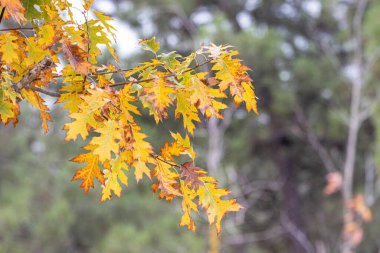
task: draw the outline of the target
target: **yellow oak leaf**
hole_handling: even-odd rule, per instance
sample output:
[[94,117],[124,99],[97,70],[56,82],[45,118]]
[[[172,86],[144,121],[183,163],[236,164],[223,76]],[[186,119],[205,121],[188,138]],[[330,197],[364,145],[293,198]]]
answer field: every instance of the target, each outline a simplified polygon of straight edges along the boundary
[[145,107],[149,107],[151,105],[150,113],[154,115],[156,120],[156,123],[160,120],[167,118],[167,111],[170,106],[173,102],[171,95],[175,93],[175,89],[166,85],[167,81],[162,77],[160,77],[157,73],[157,77],[144,88],[144,94],[146,94],[146,98],[150,105],[145,104]]
[[246,105],[246,109],[249,113],[252,109],[257,115],[258,113],[256,97],[253,87],[251,82],[242,82],[242,85],[244,89],[243,96],[243,101],[244,101]]
[[117,154],[119,150],[119,144],[118,142],[121,138],[121,134],[120,134],[118,122],[113,120],[105,121],[103,126],[97,128],[95,131],[100,134],[100,136],[92,138],[90,144],[96,146],[93,151],[94,154],[99,156],[99,161],[104,162],[111,159],[112,152]]
[[212,68],[212,70],[217,71],[215,75],[216,79],[220,80],[219,86],[221,91],[225,91],[228,87],[231,95],[234,96],[235,105],[239,105],[243,100],[246,104],[247,112],[252,110],[257,113],[256,97],[254,93],[253,87],[251,82],[252,80],[247,72],[249,68],[241,63],[241,59],[231,58],[239,53],[236,51],[229,51],[229,53],[225,54],[218,58],[212,61],[216,64]]
[[82,96],[82,99],[86,102],[85,109],[91,111],[95,111],[99,109],[105,105],[108,101],[109,97],[106,92],[103,91],[105,90],[98,88],[94,89],[88,89],[89,95]]
[[175,133],[171,132],[172,139],[173,138],[174,138],[176,142],[180,144],[181,146],[185,148],[185,150],[181,152],[181,154],[185,154],[189,156],[194,161],[196,157],[196,154],[191,144],[190,139],[188,135],[185,135],[185,137],[182,137],[179,133]]
[[49,53],[49,51],[48,50],[41,47],[35,39],[34,37],[28,37],[30,38],[26,38],[26,42],[27,46],[26,47],[26,51],[28,51],[28,57],[26,57],[23,61],[24,64],[30,68],[32,67],[45,58]]
[[31,105],[40,110],[46,111],[49,109],[44,103],[44,101],[38,93],[34,91],[26,89],[23,89],[21,92],[22,95]]
[[196,225],[194,221],[191,216],[191,212],[193,211],[197,213],[198,213],[198,209],[196,204],[194,200],[197,196],[196,192],[192,189],[190,189],[181,179],[181,192],[183,197],[181,205],[182,207],[183,212],[184,212],[181,218],[180,225],[181,226],[187,226],[188,229],[194,231],[196,230]]
[[122,112],[121,117],[122,118],[123,118],[125,122],[131,122],[133,121],[133,117],[131,113],[132,112],[137,115],[141,115],[141,114],[137,107],[131,103],[136,101],[136,97],[131,95],[130,96],[131,90],[131,85],[127,85],[122,89],[121,89],[118,95],[118,96],[120,103],[120,108]]
[[1,34],[0,37],[0,52],[2,56],[2,61],[6,64],[10,64],[19,62],[18,51],[20,46],[16,43],[17,37],[11,34]]
[[133,159],[138,160],[144,161],[148,161],[151,160],[151,155],[153,152],[151,144],[144,139],[148,136],[145,134],[140,132],[141,128],[135,123],[131,123],[130,125],[134,142],[133,143],[132,151],[133,153]]
[[150,178],[150,170],[145,162],[141,161],[142,160],[138,160],[133,163],[133,167],[135,168],[134,174],[135,174],[136,181],[139,182],[142,178],[144,174]]
[[113,36],[114,40],[116,37],[116,33],[115,35],[116,28],[109,23],[109,21],[112,21],[112,18],[108,16],[103,14],[102,12],[94,11],[93,11],[96,16],[109,33],[109,34]]
[[8,120],[15,117],[14,108],[15,108],[13,104],[12,103],[8,101],[4,101],[0,100],[0,118],[3,123],[9,122],[8,121]]
[[94,187],[94,178],[96,178],[100,183],[104,185],[105,183],[105,179],[100,167],[99,166],[99,157],[91,152],[85,153],[83,153],[77,156],[71,160],[72,162],[81,163],[88,163],[81,169],[76,171],[75,175],[73,176],[72,181],[78,180],[82,180],[81,186],[86,194],[89,190],[89,189]]
[[87,138],[88,134],[88,124],[92,125],[96,125],[96,122],[94,118],[94,114],[95,113],[92,112],[88,113],[73,113],[69,115],[74,121],[69,123],[64,124],[64,130],[68,130],[65,140],[67,141],[72,140],[76,140],[78,135],[82,135],[81,136],[84,141]]
[[191,103],[189,99],[189,93],[183,92],[177,94],[176,101],[176,106],[175,115],[176,119],[180,117],[180,115],[182,115],[184,127],[188,130],[188,132],[192,134],[194,133],[195,125],[192,121],[199,122],[200,122],[200,119],[198,115],[198,112],[194,104]]
[[192,93],[189,99],[192,104],[197,105],[199,110],[204,114],[205,114],[209,117],[210,115],[214,115],[222,118],[219,111],[223,109],[227,108],[227,106],[221,102],[216,100],[218,98],[224,98],[227,96],[218,89],[214,89],[207,86],[202,80],[204,80],[207,73],[201,72],[203,73],[198,73],[195,77],[190,75],[188,78],[184,79],[185,85],[187,89]]
[[68,130],[65,140],[67,141],[72,140],[76,140],[77,136],[81,135],[83,140],[87,139],[89,128],[91,127],[95,128],[98,124],[95,117],[99,111],[107,102],[107,93],[102,91],[101,89],[88,89],[89,95],[82,95],[81,98],[82,100],[78,112],[73,113],[68,116],[75,121],[64,124],[64,130]]
[[47,24],[40,27],[39,28],[37,33],[39,37],[38,43],[42,48],[46,48],[51,46],[57,42],[59,40],[55,37],[56,33],[56,29],[51,25]]
[[151,173],[152,177],[156,177],[158,181],[155,188],[153,185],[153,189],[155,193],[158,189],[161,190],[162,195],[158,195],[162,198],[165,197],[169,200],[174,196],[181,196],[181,192],[179,190],[179,186],[177,180],[179,177],[178,173],[171,171],[172,166],[167,163],[163,162],[158,159],[156,159],[156,166]]
[[91,7],[94,1],[95,0],[89,0],[85,1],[83,6],[86,11],[90,10]]
[[204,183],[204,185],[199,187],[197,191],[198,197],[199,195],[199,200],[202,206],[206,210],[208,218],[210,224],[215,224],[218,234],[221,230],[221,221],[224,216],[227,212],[237,212],[243,207],[237,203],[235,199],[224,200],[220,198],[227,195],[231,192],[227,191],[229,190],[216,188],[216,183]]
[[160,42],[156,42],[155,37],[150,38],[152,39],[147,39],[145,38],[139,41],[139,43],[143,50],[151,51],[152,52],[156,54],[160,49]]
[[119,181],[126,186],[128,186],[128,178],[124,173],[123,169],[128,171],[128,168],[119,155],[115,159],[111,160],[110,169],[105,170],[104,176],[105,176],[106,181],[104,186],[103,187],[101,200],[102,202],[108,199],[108,200],[111,199],[111,193],[113,192],[116,196],[120,197],[122,189],[120,184]]
[[[80,111],[78,105],[81,104],[82,100],[81,95],[83,91],[84,87],[83,77],[82,76],[78,76],[76,77],[71,79],[67,78],[62,82],[66,83],[70,83],[70,85],[68,86],[63,86],[60,90],[62,93],[58,99],[57,98],[57,103],[65,103],[62,107],[72,113]],[[78,79],[80,80],[75,80]]]

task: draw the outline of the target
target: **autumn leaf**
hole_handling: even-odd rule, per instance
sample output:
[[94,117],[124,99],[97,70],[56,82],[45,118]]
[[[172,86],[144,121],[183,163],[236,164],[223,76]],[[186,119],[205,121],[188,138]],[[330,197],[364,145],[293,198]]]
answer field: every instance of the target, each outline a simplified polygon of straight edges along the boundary
[[99,166],[99,158],[98,156],[93,154],[92,149],[95,147],[89,146],[85,147],[86,150],[90,150],[90,152],[80,154],[71,160],[72,162],[81,163],[88,163],[83,168],[77,171],[76,172],[72,179],[73,181],[78,180],[82,180],[81,186],[86,194],[89,190],[89,189],[94,187],[94,178],[96,178],[100,183],[104,185],[105,183],[105,179],[100,167]]
[[176,104],[175,117],[178,118],[182,115],[184,127],[188,130],[188,132],[192,134],[194,133],[195,125],[193,122],[200,122],[200,118],[199,118],[197,109],[194,104],[190,102],[189,97],[189,93],[181,92],[182,93],[178,93],[176,99],[177,103]]
[[220,110],[227,108],[227,106],[221,102],[215,99],[221,98],[225,98],[227,96],[217,89],[210,88],[201,80],[205,78],[207,73],[199,73],[194,77],[188,76],[188,79],[184,79],[186,88],[191,92],[189,99],[192,104],[197,106],[200,111],[207,116],[215,115],[216,117],[221,118]]
[[1,57],[2,61],[6,64],[11,64],[19,61],[18,55],[19,45],[15,42],[17,41],[17,37],[10,34],[1,34],[0,37],[0,49]]
[[119,181],[126,186],[128,186],[128,178],[125,174],[123,170],[127,170],[128,168],[122,160],[120,156],[117,156],[116,158],[111,161],[110,168],[105,170],[104,174],[106,181],[104,186],[103,187],[101,200],[102,202],[108,199],[108,200],[112,198],[111,197],[112,191],[116,196],[120,197],[122,189],[120,184]]
[[181,190],[183,198],[181,206],[184,213],[183,214],[181,218],[180,225],[181,226],[187,226],[188,229],[194,231],[196,230],[196,225],[194,221],[191,216],[191,212],[193,211],[197,213],[198,213],[198,209],[197,205],[194,201],[197,196],[195,190],[189,188],[185,182],[181,181]]
[[202,177],[208,173],[202,169],[198,167],[192,166],[192,161],[185,163],[181,165],[181,169],[182,171],[180,177],[185,179],[184,180],[185,185],[192,189],[197,190],[199,190],[197,189],[205,183],[201,180],[201,176]]
[[209,183],[205,182],[203,187],[198,187],[197,193],[199,196],[199,200],[203,208],[205,208],[207,212],[208,218],[210,225],[215,223],[218,234],[221,230],[221,221],[224,216],[227,212],[235,212],[239,211],[242,207],[234,199],[226,200],[220,198],[229,194],[229,191],[225,189],[220,189],[216,188],[216,183]]
[[169,201],[173,196],[181,196],[181,194],[179,190],[179,185],[177,181],[179,177],[179,175],[171,170],[172,166],[169,164],[161,161],[157,159],[157,164],[156,166],[151,173],[151,176],[157,178],[158,182],[156,185],[158,187],[153,187],[154,191],[161,190],[162,195],[159,197],[163,198],[167,196],[169,197]]
[[37,33],[40,36],[39,43],[43,49],[51,46],[57,42],[58,40],[58,38],[54,35],[56,35],[56,31],[54,27],[51,25],[47,24],[40,27]]
[[15,116],[15,114],[13,110],[13,104],[7,101],[1,101],[0,99],[0,116],[1,120],[3,123],[7,122],[7,121]]
[[72,140],[76,140],[78,135],[80,135],[84,141],[86,139],[89,133],[89,129],[88,125],[96,125],[96,122],[94,118],[94,112],[89,112],[87,113],[74,113],[70,114],[70,118],[74,119],[74,121],[70,123],[65,124],[63,129],[67,131],[65,140],[67,141]]
[[64,52],[65,56],[69,61],[72,67],[78,72],[84,75],[87,75],[90,71],[90,69],[92,65],[86,59],[88,56],[87,52],[85,52],[78,46],[74,44],[72,44],[66,41],[63,41],[62,46],[62,51]]
[[18,0],[0,0],[0,4],[1,6],[6,8],[6,12],[10,13],[9,14],[5,14],[5,18],[9,20],[9,16],[13,16],[11,17],[17,22],[21,24],[22,22],[26,21],[26,19],[24,15],[25,14],[25,10],[20,1]]
[[236,51],[232,50],[227,53],[223,54],[219,57],[214,60],[215,64],[212,68],[212,70],[217,71],[215,75],[216,79],[220,80],[219,85],[221,91],[225,91],[229,87],[230,94],[234,97],[235,105],[239,105],[243,100],[246,104],[246,108],[248,112],[252,110],[257,113],[257,109],[256,98],[251,81],[253,80],[250,77],[247,72],[249,69],[248,67],[241,63],[241,60],[236,58],[231,58],[239,53]]
[[146,100],[151,103],[152,108],[151,112],[155,115],[156,122],[167,118],[167,112],[168,108],[173,102],[170,96],[176,92],[172,87],[167,86],[167,82],[164,78],[160,77],[160,74],[156,73],[157,74],[153,81],[149,83],[149,86],[144,87],[144,94],[146,94]]
[[123,117],[126,122],[133,122],[133,116],[131,112],[137,115],[141,115],[140,111],[138,110],[137,106],[132,104],[132,103],[137,101],[135,97],[131,95],[131,87],[130,85],[126,85],[123,89],[121,89],[119,93],[118,98],[120,102],[120,108],[122,112],[123,112],[121,116]]
[[100,20],[102,24],[106,29],[113,37],[115,40],[116,36],[115,31],[116,31],[115,27],[109,24],[109,21],[113,21],[111,20],[113,19],[106,15],[101,12],[97,11],[94,11],[94,13],[99,20]]
[[85,81],[84,83],[82,76],[77,76],[79,77],[69,78],[69,77],[64,80],[65,83],[70,83],[70,85],[66,86],[62,86],[60,90],[62,93],[58,99],[57,99],[56,103],[65,103],[62,107],[72,113],[78,112],[79,110],[78,104],[80,104],[82,100],[81,96],[84,89],[84,87]]
[[150,178],[151,178],[150,174],[150,170],[145,162],[144,162],[140,160],[136,160],[138,161],[134,162],[133,167],[135,168],[135,172],[134,172],[137,183],[138,182],[141,180],[144,174]]
[[191,143],[190,139],[188,135],[185,135],[185,137],[182,137],[181,134],[177,133],[170,132],[170,133],[172,137],[178,144],[184,148],[184,150],[180,152],[182,153],[180,154],[187,155],[193,160],[195,160],[196,156],[196,154],[191,144]]
[[150,38],[152,39],[146,39],[146,38],[139,41],[139,43],[142,49],[150,51],[154,53],[157,53],[160,49],[160,43],[155,41],[155,37]]
[[164,147],[159,151],[161,151],[161,155],[163,159],[174,161],[173,155],[174,156],[180,156],[182,152],[186,150],[186,148],[181,145],[177,142],[173,142],[170,146],[168,142],[165,142]]
[[121,138],[121,135],[119,131],[119,127],[117,122],[113,120],[110,120],[103,123],[105,124],[94,131],[100,134],[100,136],[92,138],[90,144],[95,146],[93,153],[99,156],[99,161],[103,162],[107,160],[111,160],[111,153],[117,154],[119,150],[119,146],[118,142]]

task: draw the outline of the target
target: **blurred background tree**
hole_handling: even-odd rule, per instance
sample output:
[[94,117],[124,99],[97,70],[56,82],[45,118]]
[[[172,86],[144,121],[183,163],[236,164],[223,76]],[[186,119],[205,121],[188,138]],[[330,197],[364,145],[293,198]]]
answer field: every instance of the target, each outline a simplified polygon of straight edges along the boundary
[[[68,162],[81,144],[63,143],[62,122],[55,124],[48,136],[43,136],[31,108],[25,108],[19,128],[3,127],[0,136],[0,252],[234,252],[251,253],[274,252],[346,252],[356,248],[356,252],[380,252],[380,228],[379,205],[380,126],[379,89],[380,25],[378,17],[380,2],[373,0],[304,0],[200,0],[194,1],[174,0],[96,0],[95,7],[117,18],[139,37],[156,36],[165,51],[191,52],[202,43],[226,43],[234,45],[252,71],[259,103],[260,116],[248,114],[238,108],[224,112],[226,121],[220,122],[214,119],[202,123],[204,127],[195,133],[196,149],[200,155],[196,164],[206,169],[234,192],[245,209],[225,221],[225,228],[219,240],[213,239],[213,231],[208,231],[206,221],[195,235],[177,227],[181,214],[161,201],[156,201],[146,185],[132,185],[119,201],[112,201],[99,205],[99,193],[95,190],[85,197],[76,183],[69,183],[74,165]],[[160,129],[170,127],[146,121],[151,138],[162,144]],[[135,52],[126,56],[125,65],[132,66],[146,57]],[[59,122],[61,111],[57,106],[55,117]],[[367,208],[372,210],[372,218]]]

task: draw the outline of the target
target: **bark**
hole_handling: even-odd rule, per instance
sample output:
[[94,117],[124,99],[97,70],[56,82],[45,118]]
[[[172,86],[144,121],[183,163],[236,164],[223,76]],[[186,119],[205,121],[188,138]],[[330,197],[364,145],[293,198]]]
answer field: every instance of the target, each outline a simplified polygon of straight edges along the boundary
[[50,56],[46,56],[46,57],[33,67],[19,82],[14,84],[13,88],[16,92],[20,92],[23,88],[25,88],[30,84],[35,81],[42,72],[54,66],[54,63]]

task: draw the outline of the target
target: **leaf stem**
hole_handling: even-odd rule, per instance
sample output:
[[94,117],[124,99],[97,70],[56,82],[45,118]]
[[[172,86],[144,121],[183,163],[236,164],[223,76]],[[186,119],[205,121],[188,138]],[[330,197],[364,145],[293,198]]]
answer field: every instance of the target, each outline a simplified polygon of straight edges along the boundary
[[175,164],[165,160],[166,159],[162,159],[159,155],[153,154],[151,156],[156,159],[169,165],[173,167],[180,168],[181,168],[181,166],[177,164]]

